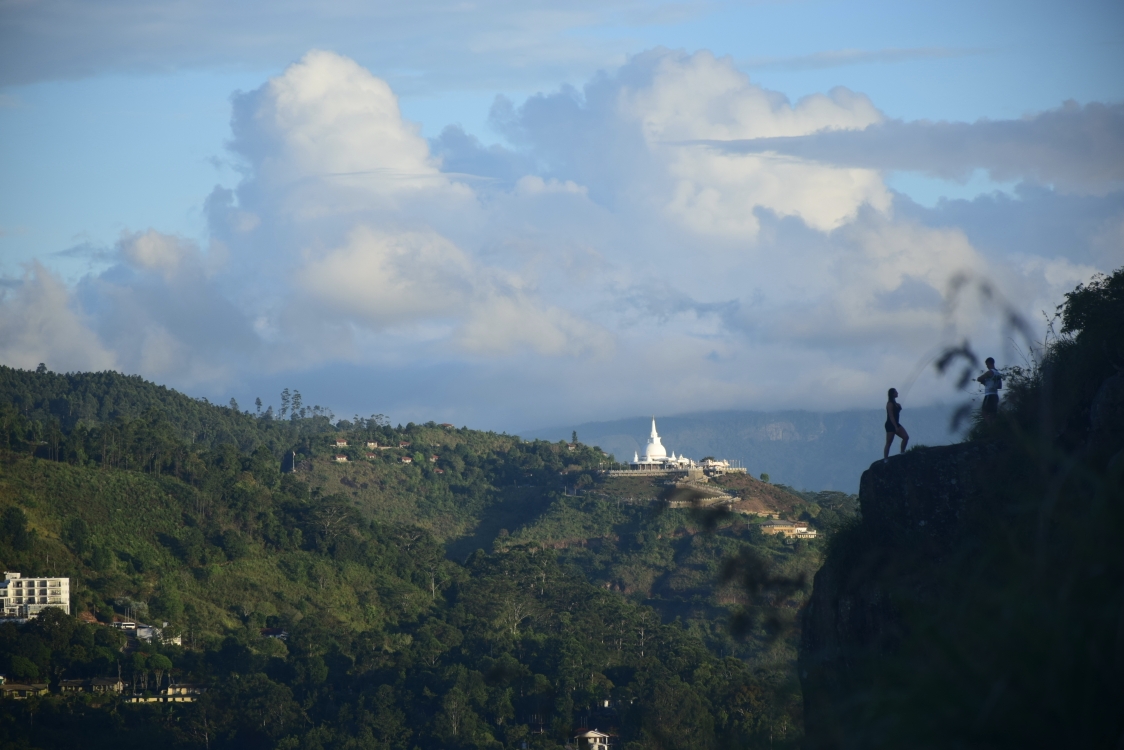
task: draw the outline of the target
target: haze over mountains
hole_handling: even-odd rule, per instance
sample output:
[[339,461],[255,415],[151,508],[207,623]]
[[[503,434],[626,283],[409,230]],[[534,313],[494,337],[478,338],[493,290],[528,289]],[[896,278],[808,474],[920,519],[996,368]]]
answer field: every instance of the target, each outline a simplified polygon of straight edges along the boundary
[[[856,494],[862,471],[881,455],[884,443],[884,412],[880,409],[833,412],[794,411],[731,411],[697,412],[665,417],[657,414],[657,428],[667,449],[696,459],[709,455],[741,462],[754,476],[767,472],[771,481],[806,490],[837,490]],[[642,452],[650,427],[650,415],[610,421],[525,430],[518,433],[525,439],[567,440],[575,430],[582,443],[599,446],[620,461],[632,460],[634,452]],[[901,419],[910,435],[912,445],[941,445],[958,442],[960,436],[949,431],[955,406],[945,405],[910,408],[907,403]]]

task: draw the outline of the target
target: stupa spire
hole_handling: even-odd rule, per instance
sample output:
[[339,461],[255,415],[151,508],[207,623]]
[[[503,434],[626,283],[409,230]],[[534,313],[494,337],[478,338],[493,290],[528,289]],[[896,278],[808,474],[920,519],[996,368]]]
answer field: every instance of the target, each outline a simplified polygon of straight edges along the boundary
[[650,462],[662,460],[667,458],[666,450],[662,444],[656,428],[655,416],[652,417],[652,427],[644,458],[645,462]]

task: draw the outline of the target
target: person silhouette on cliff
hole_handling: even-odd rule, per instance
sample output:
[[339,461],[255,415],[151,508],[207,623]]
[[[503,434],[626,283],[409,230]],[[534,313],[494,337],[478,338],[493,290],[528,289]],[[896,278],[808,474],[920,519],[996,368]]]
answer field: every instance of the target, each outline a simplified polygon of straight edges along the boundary
[[989,356],[985,361],[987,370],[977,378],[977,381],[985,386],[985,395],[981,410],[985,421],[989,423],[994,419],[998,411],[999,396],[998,392],[1002,387],[1002,375],[995,367],[995,360]]
[[885,423],[886,441],[884,451],[884,462],[888,462],[888,456],[894,437],[897,436],[901,438],[901,453],[905,452],[909,439],[908,433],[901,425],[899,419],[902,408],[897,402],[898,392],[893,387],[888,390],[888,401],[886,405],[887,418]]

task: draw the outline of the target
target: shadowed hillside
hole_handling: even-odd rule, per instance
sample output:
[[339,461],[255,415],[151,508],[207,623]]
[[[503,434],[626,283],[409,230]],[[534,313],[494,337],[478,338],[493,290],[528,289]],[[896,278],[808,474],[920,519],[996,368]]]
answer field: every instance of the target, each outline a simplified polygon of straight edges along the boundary
[[[964,444],[915,451],[872,464],[861,476],[861,519],[834,537],[805,612],[800,664],[806,710],[808,748],[1079,747],[1116,748],[1124,738],[1124,559],[1120,546],[1124,533],[1124,336],[1124,270],[1071,291],[1061,309],[1059,337],[1051,340],[1040,363],[1030,371],[1010,371],[999,416],[991,422],[978,421]],[[969,376],[979,366],[968,349],[950,353],[964,359]]]

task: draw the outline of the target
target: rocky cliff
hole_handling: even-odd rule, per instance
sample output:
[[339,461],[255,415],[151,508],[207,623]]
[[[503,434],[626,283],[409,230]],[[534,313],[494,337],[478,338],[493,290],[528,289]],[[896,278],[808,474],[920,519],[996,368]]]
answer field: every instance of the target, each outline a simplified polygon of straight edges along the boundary
[[804,693],[806,748],[993,747],[1023,746],[1124,747],[1124,598],[1124,555],[1119,554],[1124,522],[1124,455],[1119,441],[1120,423],[1103,424],[1102,414],[1121,405],[1105,396],[1091,415],[1091,438],[1080,451],[988,440],[914,451],[871,466],[861,477],[861,521],[834,537],[804,614],[799,669]]
[[872,464],[862,475],[860,484],[861,522],[837,538],[822,569],[816,574],[813,595],[805,611],[800,667],[806,707],[806,731],[811,747],[849,746],[847,726],[869,698],[871,664],[896,651],[908,630],[904,615],[923,606],[935,593],[936,569],[961,542],[972,505],[980,503],[981,475],[995,462],[1001,449],[995,444],[966,444],[919,450]]
[[[999,418],[973,426],[969,443],[919,450],[872,465],[860,478],[861,521],[834,536],[804,615],[799,669],[805,698],[807,748],[1038,747],[1124,748],[1124,388],[1124,269],[1077,287],[1059,309],[1061,328],[1033,367],[1009,371]],[[969,383],[979,358],[965,348],[950,351],[942,361],[964,360],[964,380]]]

